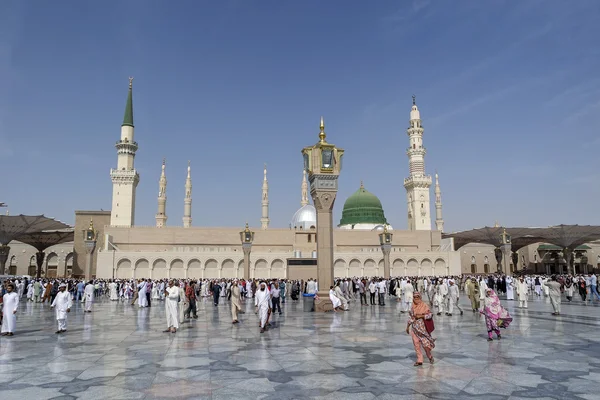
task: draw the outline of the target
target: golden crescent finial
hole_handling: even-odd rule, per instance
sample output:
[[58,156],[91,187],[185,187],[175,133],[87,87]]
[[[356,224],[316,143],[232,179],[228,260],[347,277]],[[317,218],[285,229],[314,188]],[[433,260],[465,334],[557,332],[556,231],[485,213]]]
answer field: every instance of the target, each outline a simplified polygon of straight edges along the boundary
[[134,78],[133,77],[129,77],[129,88],[132,89],[132,83]]

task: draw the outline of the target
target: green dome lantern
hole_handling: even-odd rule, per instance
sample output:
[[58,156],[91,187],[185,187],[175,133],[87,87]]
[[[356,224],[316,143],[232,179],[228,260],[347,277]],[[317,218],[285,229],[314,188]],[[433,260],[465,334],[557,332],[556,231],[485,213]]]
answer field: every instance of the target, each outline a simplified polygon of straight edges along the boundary
[[358,224],[377,225],[386,225],[387,223],[382,205],[380,201],[376,196],[365,189],[362,182],[360,188],[346,200],[343,210],[340,222],[339,227],[346,226],[353,226]]

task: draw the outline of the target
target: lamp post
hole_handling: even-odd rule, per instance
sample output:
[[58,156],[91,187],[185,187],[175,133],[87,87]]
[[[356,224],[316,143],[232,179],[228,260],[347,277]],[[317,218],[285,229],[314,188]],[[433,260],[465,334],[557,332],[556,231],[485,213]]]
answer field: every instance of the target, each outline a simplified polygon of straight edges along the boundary
[[93,253],[96,246],[97,238],[97,231],[94,229],[93,220],[91,218],[89,228],[83,231],[85,248],[86,250],[86,255],[85,280],[91,280],[92,273],[92,269]]
[[388,232],[387,228],[387,224],[386,224],[382,233],[379,233],[379,238],[381,247],[384,257],[384,278],[389,280],[390,276],[390,254],[392,243],[392,239],[393,233]]
[[240,232],[240,238],[242,243],[242,247],[244,256],[244,269],[243,278],[247,280],[250,278],[250,255],[253,241],[254,237],[254,232],[251,231],[247,222],[246,221],[245,229]]
[[302,151],[304,162],[304,168],[308,173],[311,195],[317,214],[317,264],[318,292],[319,300],[315,302],[315,311],[327,311],[332,309],[332,304],[328,296],[329,289],[333,284],[334,277],[333,264],[333,225],[332,212],[338,189],[338,178],[342,168],[342,158],[345,151],[337,148],[332,144],[326,141],[323,118],[321,116],[319,139],[317,143],[310,147],[305,147]]

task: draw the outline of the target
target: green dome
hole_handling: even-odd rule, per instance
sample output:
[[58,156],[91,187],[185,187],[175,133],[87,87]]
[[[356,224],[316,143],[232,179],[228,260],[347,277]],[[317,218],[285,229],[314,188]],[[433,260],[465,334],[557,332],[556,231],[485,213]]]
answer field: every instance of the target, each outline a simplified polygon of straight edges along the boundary
[[342,218],[338,226],[361,224],[387,224],[381,202],[375,195],[367,191],[361,182],[360,188],[346,200],[342,214]]

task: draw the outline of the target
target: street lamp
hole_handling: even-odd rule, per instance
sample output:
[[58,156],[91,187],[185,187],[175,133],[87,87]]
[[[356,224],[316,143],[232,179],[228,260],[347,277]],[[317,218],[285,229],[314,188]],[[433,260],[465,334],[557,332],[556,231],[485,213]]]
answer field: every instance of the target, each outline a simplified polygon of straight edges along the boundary
[[93,220],[91,218],[89,228],[83,231],[83,238],[85,246],[86,252],[86,257],[85,280],[91,280],[92,272],[92,267],[93,253],[96,246],[97,240],[97,236],[98,232],[94,229]]
[[244,270],[243,279],[250,279],[250,256],[252,245],[254,238],[254,232],[250,230],[247,222],[246,221],[245,229],[240,232],[240,240],[241,240],[244,257]]
[[384,278],[389,280],[390,276],[390,257],[389,259],[392,243],[392,238],[393,234],[387,231],[387,223],[384,227],[384,231],[378,234],[382,251],[384,256]]
[[315,311],[327,311],[332,309],[332,304],[329,298],[328,292],[334,281],[333,260],[333,226],[332,211],[338,189],[338,178],[342,168],[342,159],[344,151],[327,142],[324,127],[323,117],[321,117],[320,126],[319,141],[311,147],[305,147],[302,151],[304,162],[304,168],[308,173],[310,185],[310,191],[317,214],[317,264],[318,292],[319,300],[315,302]]

